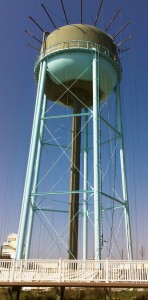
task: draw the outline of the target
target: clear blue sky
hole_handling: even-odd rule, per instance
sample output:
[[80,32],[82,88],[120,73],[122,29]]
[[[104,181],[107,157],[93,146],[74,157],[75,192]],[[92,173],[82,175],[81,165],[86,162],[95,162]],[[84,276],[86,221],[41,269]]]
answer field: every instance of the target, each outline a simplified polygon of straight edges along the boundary
[[[37,46],[41,46],[25,35],[24,30],[27,29],[35,34],[36,36],[41,37],[41,31],[27,18],[30,15],[35,18],[46,31],[52,31],[53,27],[44,12],[40,5],[41,0],[0,0],[0,37],[1,41],[0,50],[0,148],[0,244],[4,241],[8,233],[13,232],[17,232],[25,174],[31,131],[36,91],[36,85],[33,72],[34,67],[35,57],[38,53],[26,45],[29,42]],[[109,21],[118,7],[122,8],[120,16],[111,28],[110,34],[114,34],[129,20],[133,21],[120,36],[118,40],[122,40],[129,35],[134,34],[134,39],[125,45],[130,45],[130,50],[122,54],[123,78],[123,114],[127,164],[127,169],[134,242],[135,256],[138,257],[142,245],[144,246],[145,252],[145,257],[148,257],[148,244],[147,239],[148,217],[148,160],[147,156],[148,152],[148,119],[147,115],[148,109],[148,81],[147,77],[148,59],[148,22],[147,18],[148,4],[148,0],[104,0],[104,3],[98,24],[102,29]],[[44,0],[44,3],[49,10],[57,25],[60,26],[64,24],[64,18],[59,0]],[[84,22],[91,24],[96,15],[99,1],[95,0],[84,0]],[[64,3],[71,23],[79,23],[79,1],[64,0]]]

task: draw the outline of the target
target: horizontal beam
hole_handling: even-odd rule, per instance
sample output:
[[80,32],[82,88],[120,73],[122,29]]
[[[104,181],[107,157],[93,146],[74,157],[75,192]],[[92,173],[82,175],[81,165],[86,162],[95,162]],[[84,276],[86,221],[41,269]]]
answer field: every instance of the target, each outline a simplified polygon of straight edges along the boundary
[[60,213],[67,213],[70,211],[58,210],[44,207],[42,208],[37,207],[37,209],[35,206],[34,211],[46,211]]
[[[123,208],[124,206],[125,205],[121,206],[122,205],[118,206],[115,206],[104,208],[101,209],[102,212],[110,210],[114,210]],[[88,215],[94,214],[94,211],[90,211],[89,210]]]
[[113,196],[107,194],[103,192],[102,193],[103,196],[115,201],[116,202],[121,204],[125,206],[125,203],[118,199],[113,197]]
[[62,145],[59,146],[58,144],[54,144],[46,142],[42,142],[42,145],[51,146],[60,148],[65,149],[71,149],[71,147]]
[[[41,208],[37,207],[38,208],[34,208],[34,211],[46,211],[58,213],[69,213],[69,211],[59,210],[47,208],[43,207],[45,208]],[[83,213],[79,211],[79,212],[77,213],[82,215]]]
[[72,191],[62,191],[52,192],[48,191],[50,192],[45,192],[31,193],[31,196],[38,196],[53,195],[59,195],[74,194],[81,194],[85,192],[86,193],[93,193],[93,191],[91,190],[86,191],[84,190],[76,190]]
[[89,113],[82,113],[70,114],[58,115],[48,116],[41,118],[42,120],[55,119],[64,118],[73,117],[77,117],[87,115],[92,115],[92,112],[87,112]]
[[113,138],[109,140],[107,140],[103,142],[101,142],[101,145],[105,145],[105,144],[113,142],[117,140],[116,136],[115,138]]
[[120,282],[116,283],[110,282],[109,283],[103,282],[78,282],[80,281],[72,282],[60,282],[62,281],[57,282],[43,281],[45,282],[38,281],[40,282],[34,282],[30,281],[24,282],[10,282],[12,281],[2,282],[0,280],[0,286],[3,287],[87,287],[93,288],[94,287],[102,288],[106,287],[111,288],[142,288],[147,289],[148,287],[148,282],[144,283],[130,282]]
[[124,207],[124,205],[119,205],[121,206],[115,206],[104,208],[101,210],[104,211],[113,210],[120,209]]

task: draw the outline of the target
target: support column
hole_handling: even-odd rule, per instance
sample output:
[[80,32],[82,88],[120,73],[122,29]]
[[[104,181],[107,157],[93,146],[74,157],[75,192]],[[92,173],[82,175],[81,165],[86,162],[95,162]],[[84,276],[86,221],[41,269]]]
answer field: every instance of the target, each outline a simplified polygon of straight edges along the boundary
[[121,172],[122,182],[123,200],[125,205],[124,207],[125,223],[126,231],[127,249],[128,259],[131,260],[133,259],[132,241],[131,232],[130,215],[129,211],[128,194],[127,184],[126,169],[125,162],[124,147],[123,134],[122,125],[121,106],[120,86],[120,82],[118,82],[116,88],[116,95],[117,101],[116,99],[117,110],[117,114],[118,130],[120,133],[120,156]]
[[26,175],[24,191],[22,205],[18,235],[18,240],[16,256],[17,259],[21,259],[23,256],[25,241],[27,225],[29,209],[30,197],[32,186],[33,177],[34,171],[35,160],[37,148],[37,144],[39,131],[40,122],[42,105],[43,101],[44,90],[46,74],[46,61],[43,61],[40,65],[40,70],[38,86],[35,111],[33,124],[31,140],[30,147],[28,162]]
[[65,287],[57,287],[56,290],[56,300],[64,300],[64,297]]
[[[83,260],[86,260],[87,258],[88,237],[88,200],[88,192],[87,194],[88,186],[88,115],[85,115],[84,118],[85,125],[84,126],[84,181],[83,185],[84,187],[83,204]],[[87,112],[87,110],[84,111]]]
[[[42,113],[40,127],[40,133],[38,137],[38,144],[37,149],[35,166],[34,173],[34,178],[33,182],[32,193],[36,193],[37,191],[38,176],[39,176],[40,163],[42,148],[42,144],[44,128],[44,120],[42,119],[45,115],[46,109],[46,95],[44,95],[44,97],[42,109]],[[29,212],[28,226],[26,234],[26,240],[25,255],[25,259],[28,259],[29,257],[30,252],[31,240],[33,226],[34,212],[34,208],[35,204],[36,196],[32,196],[31,198]]]
[[104,288],[104,290],[105,300],[109,300],[110,299],[109,290],[108,288]]
[[95,256],[95,260],[101,259],[101,246],[102,242],[101,225],[101,197],[102,199],[101,190],[102,186],[101,181],[101,143],[100,122],[100,112],[99,91],[99,53],[95,50],[93,57],[93,149],[94,171],[94,242]]
[[21,287],[17,286],[13,286],[9,288],[8,287],[8,292],[7,299],[10,300],[14,300],[12,299],[16,300],[19,300],[20,299]]
[[[81,148],[80,150],[81,144],[81,116],[73,116],[72,125],[72,140],[71,161],[71,165],[70,186],[70,193],[71,191],[70,198],[69,220],[69,228],[68,245],[69,259],[77,259],[78,253],[78,222],[79,214],[78,216],[79,209],[79,188],[80,182],[79,184],[80,178],[80,154]],[[73,113],[76,114],[81,113],[81,106],[80,102],[76,99],[74,99],[74,104]],[[75,191],[78,191],[78,193],[75,193]]]

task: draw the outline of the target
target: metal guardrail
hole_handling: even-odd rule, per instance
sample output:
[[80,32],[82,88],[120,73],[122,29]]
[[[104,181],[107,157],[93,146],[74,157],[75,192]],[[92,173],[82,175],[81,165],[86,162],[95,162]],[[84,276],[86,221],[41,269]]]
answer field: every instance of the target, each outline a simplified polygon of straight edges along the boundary
[[20,282],[71,282],[69,283],[82,282],[88,283],[93,282],[98,283],[102,282],[107,283],[119,283],[124,282],[128,283],[132,282],[137,283],[148,283],[148,261],[122,261],[100,260],[102,261],[88,260],[85,261],[81,260],[65,260],[60,259],[56,260],[0,260],[0,282],[13,282],[11,283]]
[[115,55],[112,54],[107,48],[103,46],[89,41],[73,40],[72,41],[68,41],[56,44],[48,48],[47,48],[43,46],[43,49],[36,61],[35,65],[37,65],[41,59],[42,60],[45,57],[51,54],[61,51],[73,49],[77,49],[92,50],[96,49],[95,50],[99,51],[110,58],[114,61],[118,63],[120,66],[120,61],[117,54]]
[[105,47],[101,45],[87,41],[75,40],[71,40],[73,41],[68,41],[56,44],[48,48],[47,48],[43,46],[42,52],[40,53],[39,57],[36,58],[34,72],[35,70],[35,76],[36,80],[38,79],[39,65],[40,61],[41,61],[47,58],[48,56],[53,55],[54,55],[61,52],[65,52],[69,50],[74,50],[72,51],[81,50],[88,51],[86,50],[93,51],[99,51],[100,55],[105,56],[115,67],[118,73],[119,77],[121,77],[121,75],[122,69],[120,60],[117,53],[114,55]]

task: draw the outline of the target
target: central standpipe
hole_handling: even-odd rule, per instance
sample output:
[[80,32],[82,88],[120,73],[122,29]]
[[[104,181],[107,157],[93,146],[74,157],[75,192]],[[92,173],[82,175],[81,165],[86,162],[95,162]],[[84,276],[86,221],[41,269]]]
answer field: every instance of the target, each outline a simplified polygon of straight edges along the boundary
[[80,102],[76,99],[74,104],[73,111],[74,117],[73,115],[72,124],[72,141],[71,160],[71,164],[70,185],[70,197],[69,218],[69,226],[68,247],[68,255],[69,259],[77,259],[78,255],[78,229],[79,207],[79,197],[80,175],[80,156],[81,148],[80,150],[81,144],[81,116],[76,116],[76,115],[81,113],[81,106]]

